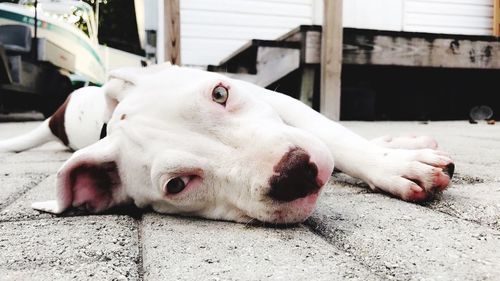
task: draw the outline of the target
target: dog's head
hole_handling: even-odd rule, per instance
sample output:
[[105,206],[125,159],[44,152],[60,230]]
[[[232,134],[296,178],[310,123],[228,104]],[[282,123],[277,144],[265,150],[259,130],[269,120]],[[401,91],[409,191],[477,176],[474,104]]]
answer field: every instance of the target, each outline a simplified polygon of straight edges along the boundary
[[208,218],[246,222],[252,219],[276,223],[290,223],[303,221],[312,213],[322,186],[327,182],[333,169],[331,154],[322,142],[310,134],[286,124],[272,107],[262,100],[260,96],[275,93],[254,85],[213,73],[173,66],[149,69],[125,69],[112,74],[110,81],[104,86],[111,115],[108,125],[108,136],[96,143],[78,151],[64,164],[58,175],[59,204],[63,210],[71,206],[84,207],[93,212],[99,212],[118,204],[133,203],[140,207],[150,206],[160,213],[193,215]]

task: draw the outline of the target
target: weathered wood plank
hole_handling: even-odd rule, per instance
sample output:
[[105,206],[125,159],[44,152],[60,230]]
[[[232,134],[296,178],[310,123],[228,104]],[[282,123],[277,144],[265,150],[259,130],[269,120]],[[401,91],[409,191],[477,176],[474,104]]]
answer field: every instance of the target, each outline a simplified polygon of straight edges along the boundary
[[324,16],[321,59],[321,79],[320,102],[320,112],[330,119],[339,120],[340,116],[340,101],[342,54],[342,43],[343,39],[342,24],[342,0],[324,0]]
[[164,47],[165,55],[164,57],[166,61],[169,61],[173,64],[181,65],[180,46],[180,19],[179,4],[179,0],[164,0],[164,6],[163,4],[164,14]]
[[389,65],[435,67],[465,68],[500,69],[500,41],[489,38],[480,37],[476,40],[470,36],[450,36],[428,35],[421,33],[379,32],[372,32],[360,31],[353,29],[346,29],[344,35],[343,64]]
[[493,28],[493,35],[498,37],[499,35],[500,37],[500,0],[494,0],[494,5],[493,9],[494,9]]
[[224,74],[229,77],[240,79],[250,82],[263,87],[267,87],[272,83],[285,76],[300,67],[300,49],[296,48],[285,48],[279,47],[259,46],[257,50],[256,65],[256,74],[241,73],[235,73],[225,72]]
[[321,62],[321,31],[307,31],[305,37],[305,53],[304,62],[307,64],[317,64]]

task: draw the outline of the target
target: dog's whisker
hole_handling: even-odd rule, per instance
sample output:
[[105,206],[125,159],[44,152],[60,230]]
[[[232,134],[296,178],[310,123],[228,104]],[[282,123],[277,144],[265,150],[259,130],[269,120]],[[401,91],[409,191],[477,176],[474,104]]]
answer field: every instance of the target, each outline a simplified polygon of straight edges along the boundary
[[249,227],[250,225],[256,221],[256,219],[252,218],[248,219],[244,224],[245,224],[245,227]]

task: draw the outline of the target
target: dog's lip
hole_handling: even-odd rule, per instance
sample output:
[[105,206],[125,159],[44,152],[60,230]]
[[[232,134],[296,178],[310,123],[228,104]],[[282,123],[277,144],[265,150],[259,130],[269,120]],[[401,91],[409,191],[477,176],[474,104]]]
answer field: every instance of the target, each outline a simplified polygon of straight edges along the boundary
[[[328,180],[327,178],[326,180],[321,178],[320,177],[319,175],[316,179],[316,182],[317,184],[320,188],[324,186]],[[316,193],[320,191],[318,189],[318,191]]]
[[[270,222],[281,224],[300,223],[306,220],[312,213],[316,207],[317,201],[320,195],[320,190],[310,194],[305,197],[299,198],[285,204],[284,208],[280,208],[274,211],[273,217]],[[292,213],[291,210],[300,210],[300,214],[296,214],[289,217],[285,214]]]
[[319,197],[321,189],[318,189],[318,190],[304,197],[296,199],[288,203],[297,207],[297,205],[303,205],[307,207],[308,206],[312,204],[316,204],[317,201]]

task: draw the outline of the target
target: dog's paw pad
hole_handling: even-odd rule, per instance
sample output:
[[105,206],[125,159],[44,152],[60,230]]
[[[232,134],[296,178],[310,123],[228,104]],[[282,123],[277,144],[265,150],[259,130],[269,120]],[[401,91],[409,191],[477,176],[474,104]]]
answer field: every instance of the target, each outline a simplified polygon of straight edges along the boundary
[[374,186],[379,189],[403,200],[413,202],[422,202],[434,199],[439,194],[449,186],[454,170],[453,160],[443,152],[429,149],[423,149],[421,150],[390,150],[385,153],[378,170],[377,168],[375,179],[370,186]]
[[434,168],[434,172],[426,182],[414,180],[415,184],[411,186],[409,191],[407,193],[407,197],[402,199],[407,201],[418,202],[422,202],[434,199],[436,196],[438,194],[445,190],[449,185],[451,181],[450,175],[444,169],[438,168]]

